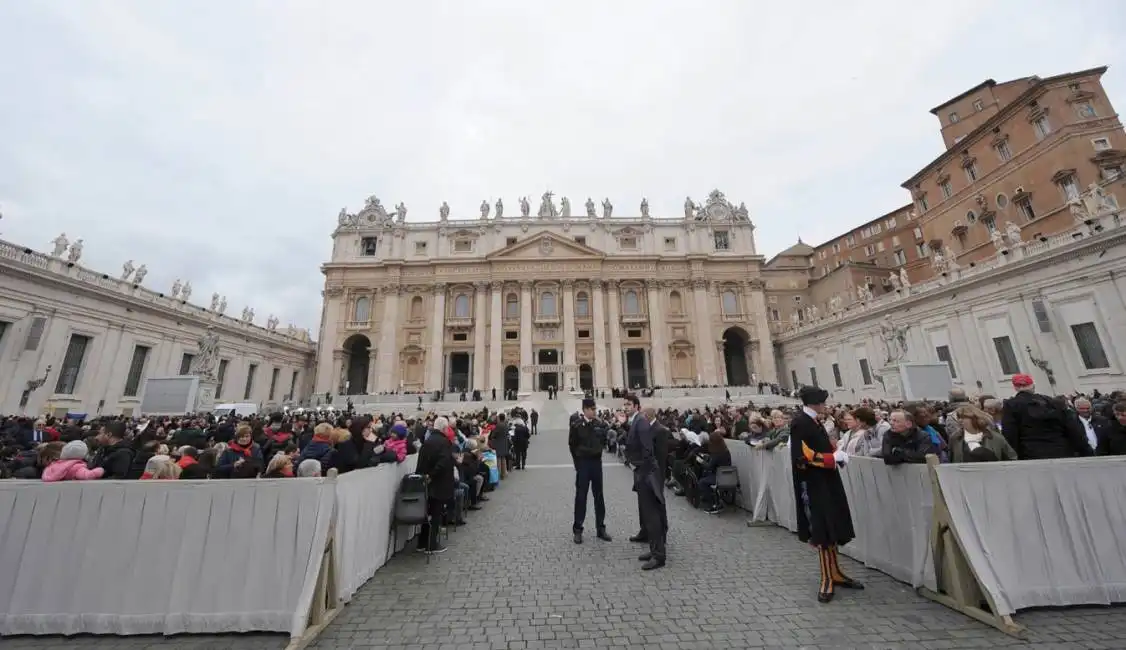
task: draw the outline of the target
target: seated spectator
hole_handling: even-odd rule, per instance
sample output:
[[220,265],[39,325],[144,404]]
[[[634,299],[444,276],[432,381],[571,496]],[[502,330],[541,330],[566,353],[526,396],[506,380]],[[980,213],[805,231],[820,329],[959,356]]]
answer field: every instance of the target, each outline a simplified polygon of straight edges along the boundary
[[294,477],[294,473],[292,459],[283,452],[279,451],[271,459],[262,477],[267,479],[276,478],[289,478]]
[[906,463],[924,463],[927,454],[937,454],[938,449],[932,441],[930,435],[918,428],[915,424],[913,415],[904,410],[894,410],[889,417],[890,429],[884,436],[882,446],[882,456],[886,464],[891,465]]
[[64,443],[55,441],[40,444],[31,450],[22,458],[18,468],[13,473],[13,478],[20,479],[41,479],[46,468],[60,458]]
[[322,476],[322,467],[319,460],[309,458],[301,461],[297,470],[297,477],[304,478],[314,478]]
[[181,468],[180,480],[195,480],[206,479],[210,477],[211,466],[207,466],[200,462],[200,453],[197,448],[190,446],[185,446],[178,449],[179,459],[176,464]]
[[877,417],[873,410],[867,407],[861,406],[845,414],[843,419],[848,429],[846,436],[842,438],[842,447],[847,454],[858,456],[879,457],[882,452],[882,437],[877,428]]
[[98,466],[93,469],[87,469],[86,458],[88,451],[86,443],[81,441],[73,441],[65,444],[60,453],[59,459],[49,464],[42,472],[42,481],[47,482],[74,480],[92,480],[101,478],[105,470]]
[[392,426],[386,439],[384,440],[383,445],[385,452],[390,452],[394,454],[395,461],[400,463],[404,461],[408,453],[408,449],[407,438],[409,434],[407,425],[403,422],[399,421]]
[[911,410],[916,426],[930,437],[932,443],[938,450],[937,454],[942,462],[949,461],[948,446],[945,437],[945,428],[939,423],[936,411],[924,404],[914,406]]
[[1006,439],[992,429],[992,418],[984,411],[965,402],[951,415],[959,421],[956,427],[946,429],[955,431],[950,440],[950,462],[956,463],[1006,460],[1017,460],[1017,455]]
[[718,469],[722,467],[731,466],[732,462],[731,454],[728,449],[721,429],[717,429],[708,435],[707,449],[708,453],[708,461],[697,483],[702,502],[709,506],[707,512],[711,514],[719,513],[721,505],[716,498],[715,488]]
[[1126,401],[1118,401],[1112,405],[1113,418],[1100,425],[1097,432],[1099,440],[1098,455],[1126,455]]
[[789,416],[780,410],[776,409],[770,412],[771,429],[768,434],[768,439],[764,444],[764,449],[770,450],[780,445],[787,444],[789,439],[789,430],[790,420]]
[[126,479],[133,480],[138,480],[145,471],[149,459],[158,454],[158,449],[161,443],[150,437],[146,439],[136,438],[133,440],[134,452],[129,470],[125,477]]
[[180,473],[180,469],[172,460],[170,456],[162,455],[154,455],[148,459],[142,474],[138,480],[173,480],[178,479]]
[[264,467],[264,462],[259,445],[253,442],[252,427],[244,423],[237,428],[233,438],[219,459],[216,475],[223,478],[255,478]]

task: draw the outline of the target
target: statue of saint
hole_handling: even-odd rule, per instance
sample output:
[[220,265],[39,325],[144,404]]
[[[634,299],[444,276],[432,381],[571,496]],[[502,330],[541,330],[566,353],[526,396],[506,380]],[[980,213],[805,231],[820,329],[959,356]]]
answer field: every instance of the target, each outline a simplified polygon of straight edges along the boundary
[[57,258],[62,256],[67,249],[69,242],[64,232],[53,240],[52,239],[53,248],[51,256]]
[[1003,235],[1000,230],[995,229],[990,233],[990,237],[996,251],[999,252],[1006,248]]
[[217,311],[220,297],[216,291],[211,297],[210,308],[211,311]]
[[480,209],[480,219],[484,220],[488,218],[490,210],[490,207],[487,200],[483,200]]
[[1021,237],[1021,228],[1012,221],[1008,221],[1006,224],[1006,236],[1011,246],[1015,248],[1019,247],[1023,244]]
[[182,286],[180,279],[176,279],[172,285],[171,294],[172,299],[178,298],[181,292]]
[[396,207],[396,221],[399,223],[404,223],[407,212],[407,208],[404,202],[400,202]]
[[597,216],[595,204],[589,196],[585,204],[586,212],[588,218],[596,218]]
[[571,205],[568,197],[561,197],[560,214],[561,218],[571,218]]
[[189,374],[213,379],[218,364],[219,350],[219,338],[213,328],[209,327],[198,341],[199,351],[192,361],[188,369]]
[[338,216],[338,226],[346,226],[354,224],[354,220],[352,216],[353,215],[349,215],[346,208],[342,208]]
[[686,197],[684,205],[684,213],[685,219],[691,220],[695,217],[696,207],[690,197]]
[[538,218],[545,218],[549,219],[557,216],[557,212],[552,199],[554,195],[551,191],[546,191],[541,198],[541,204],[538,213]]
[[603,218],[610,218],[612,215],[613,206],[609,199],[605,198],[602,203],[603,211]]
[[124,264],[122,268],[123,272],[121,276],[121,280],[125,281],[129,279],[135,271],[133,260],[127,260]]
[[136,271],[133,278],[133,283],[136,285],[140,285],[143,281],[146,276],[148,271],[146,265],[142,264]]
[[71,263],[77,263],[81,257],[83,249],[83,239],[78,239],[69,246],[68,260]]
[[889,275],[889,281],[895,290],[900,289],[901,285],[900,277],[898,275],[894,270]]
[[439,209],[440,221],[444,222],[448,220],[450,209],[447,202],[443,201]]
[[219,314],[223,314],[227,307],[227,300],[224,295],[221,299],[217,310]]
[[190,299],[193,289],[190,281],[187,281],[182,287],[180,296],[182,301],[186,302]]
[[944,249],[946,261],[947,270],[956,270],[960,267],[957,262],[957,256],[949,245],[945,245]]
[[650,218],[649,204],[647,198],[643,198],[640,205],[640,210],[642,217],[647,219]]
[[735,217],[737,221],[749,221],[749,212],[744,202],[741,202],[739,206],[735,212]]
[[530,204],[526,195],[520,199],[520,208],[522,217],[528,218],[530,214]]
[[905,268],[900,268],[899,273],[900,283],[905,289],[909,289],[911,286],[908,275]]
[[501,219],[503,216],[503,210],[504,208],[502,199],[498,198],[495,205],[494,219]]

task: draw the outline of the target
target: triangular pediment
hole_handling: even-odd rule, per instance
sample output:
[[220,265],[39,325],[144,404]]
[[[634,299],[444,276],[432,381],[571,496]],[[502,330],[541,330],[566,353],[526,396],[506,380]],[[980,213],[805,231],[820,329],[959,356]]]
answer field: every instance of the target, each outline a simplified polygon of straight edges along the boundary
[[565,259],[586,258],[603,258],[605,254],[600,251],[561,235],[548,231],[544,231],[532,235],[514,244],[505,247],[486,256],[487,260]]

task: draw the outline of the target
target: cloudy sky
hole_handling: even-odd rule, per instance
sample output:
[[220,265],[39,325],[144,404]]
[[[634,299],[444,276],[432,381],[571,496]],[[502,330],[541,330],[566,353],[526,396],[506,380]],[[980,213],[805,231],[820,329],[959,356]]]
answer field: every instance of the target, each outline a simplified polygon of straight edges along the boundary
[[5,0],[0,12],[0,237],[44,251],[59,232],[85,239],[84,265],[116,274],[129,257],[150,267],[149,285],[167,290],[176,278],[190,279],[201,302],[215,290],[228,296],[231,313],[251,304],[262,322],[271,313],[317,332],[322,274],[339,208],[359,209],[373,192],[388,206],[405,200],[411,220],[435,220],[440,202],[449,201],[455,217],[472,218],[481,199],[503,197],[514,210],[518,196],[552,190],[577,204],[587,196],[609,196],[623,214],[647,196],[655,214],[678,215],[685,195],[702,198],[714,187],[749,206],[761,252],[771,255],[800,237],[814,243],[907,202],[900,183],[942,150],[937,120],[927,109],[983,80],[1053,74],[1105,64],[1112,68],[1103,80],[1117,106],[1126,105],[1126,3],[1089,0],[948,0],[936,5],[886,0],[793,2],[620,0],[610,2],[279,0]]

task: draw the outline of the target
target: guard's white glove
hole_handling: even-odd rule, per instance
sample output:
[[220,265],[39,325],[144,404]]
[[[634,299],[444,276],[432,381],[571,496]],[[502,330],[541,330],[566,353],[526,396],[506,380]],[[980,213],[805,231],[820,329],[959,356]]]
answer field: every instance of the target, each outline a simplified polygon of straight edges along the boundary
[[838,450],[833,453],[833,457],[837,466],[842,467],[846,466],[849,461],[849,457],[847,453],[841,450]]

